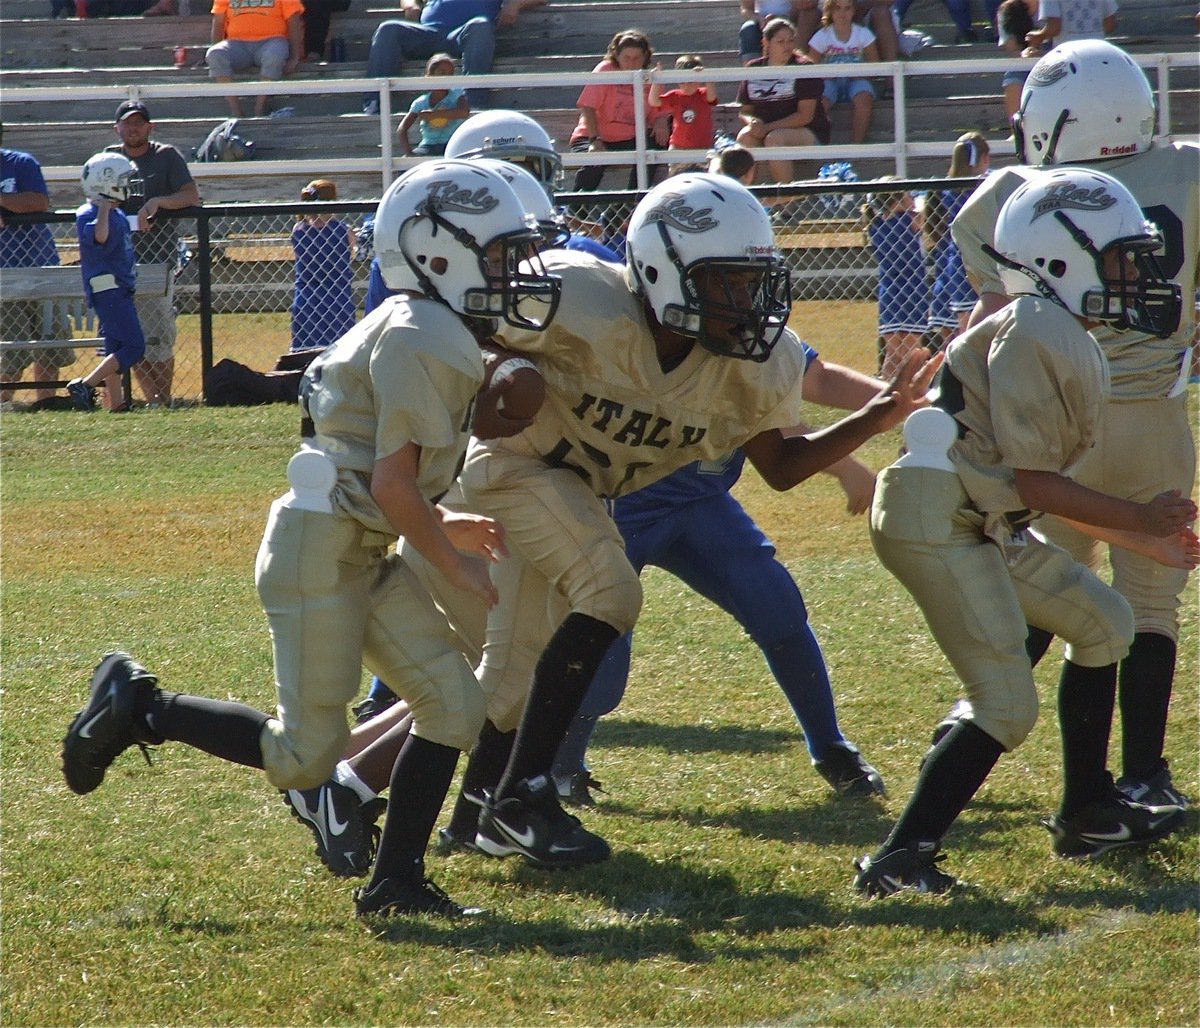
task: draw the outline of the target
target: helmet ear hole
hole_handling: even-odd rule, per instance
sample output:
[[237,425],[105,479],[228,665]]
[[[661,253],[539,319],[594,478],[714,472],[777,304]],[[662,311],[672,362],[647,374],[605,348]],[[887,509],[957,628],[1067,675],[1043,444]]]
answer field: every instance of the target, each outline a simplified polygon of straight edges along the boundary
[[652,266],[649,266],[644,269],[644,275],[648,283],[652,285],[656,284],[658,279],[658,272],[656,268]]
[[1050,261],[1047,268],[1048,273],[1053,277],[1061,279],[1065,275],[1067,268],[1066,261],[1056,259]]

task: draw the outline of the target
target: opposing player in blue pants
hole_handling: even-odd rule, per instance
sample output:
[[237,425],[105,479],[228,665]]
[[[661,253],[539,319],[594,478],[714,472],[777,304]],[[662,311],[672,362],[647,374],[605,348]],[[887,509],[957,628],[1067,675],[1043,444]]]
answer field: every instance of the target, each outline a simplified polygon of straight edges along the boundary
[[[826,663],[809,621],[803,596],[788,570],[777,559],[775,546],[730,492],[740,476],[746,459],[739,449],[722,462],[696,462],[614,503],[614,518],[624,539],[628,558],[638,573],[649,564],[664,569],[734,617],[760,649],[799,721],[813,765],[840,795],[882,795],[885,786],[880,775],[841,734]],[[592,805],[591,789],[599,787],[586,766],[586,750],[599,718],[617,708],[625,692],[631,663],[632,633],[613,643],[557,756],[553,773],[561,798],[580,805]],[[877,392],[883,384],[842,366],[823,363],[816,352],[806,344],[805,399],[827,406],[852,407]],[[873,473],[851,457],[830,468],[843,484],[852,513],[860,513],[869,505],[873,484]]]

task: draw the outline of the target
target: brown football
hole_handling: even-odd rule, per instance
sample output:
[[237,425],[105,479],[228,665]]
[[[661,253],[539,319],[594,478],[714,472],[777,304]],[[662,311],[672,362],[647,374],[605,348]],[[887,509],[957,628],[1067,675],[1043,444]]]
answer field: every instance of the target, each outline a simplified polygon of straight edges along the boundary
[[505,349],[492,342],[481,348],[486,370],[481,392],[499,390],[496,408],[504,417],[512,419],[533,419],[540,409],[545,399],[545,385],[543,377],[533,360],[525,355]]

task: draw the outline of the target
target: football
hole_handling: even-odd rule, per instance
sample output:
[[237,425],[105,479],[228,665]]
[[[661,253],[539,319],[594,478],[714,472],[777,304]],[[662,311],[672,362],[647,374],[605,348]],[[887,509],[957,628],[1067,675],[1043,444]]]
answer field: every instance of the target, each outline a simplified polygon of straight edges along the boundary
[[545,384],[541,372],[529,357],[503,348],[490,342],[482,348],[485,370],[485,376],[481,392],[499,391],[495,409],[507,419],[528,420],[536,416],[545,399]]

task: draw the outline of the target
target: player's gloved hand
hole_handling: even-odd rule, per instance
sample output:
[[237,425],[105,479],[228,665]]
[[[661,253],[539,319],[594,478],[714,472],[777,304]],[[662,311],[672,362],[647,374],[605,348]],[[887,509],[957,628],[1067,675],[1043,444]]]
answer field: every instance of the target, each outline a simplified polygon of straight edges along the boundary
[[1152,536],[1161,537],[1172,535],[1194,523],[1197,516],[1197,505],[1189,498],[1183,497],[1178,489],[1160,493],[1150,501],[1142,505],[1142,531]]
[[505,542],[505,529],[501,523],[489,517],[472,513],[450,511],[440,508],[442,516],[442,527],[453,546],[461,552],[478,556],[494,562],[509,555]]

